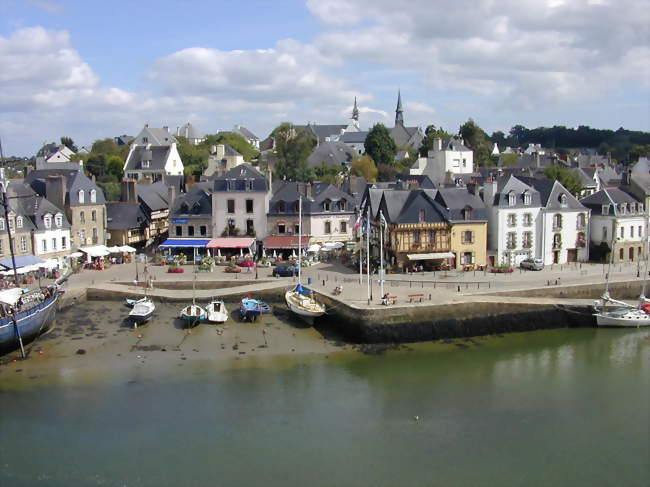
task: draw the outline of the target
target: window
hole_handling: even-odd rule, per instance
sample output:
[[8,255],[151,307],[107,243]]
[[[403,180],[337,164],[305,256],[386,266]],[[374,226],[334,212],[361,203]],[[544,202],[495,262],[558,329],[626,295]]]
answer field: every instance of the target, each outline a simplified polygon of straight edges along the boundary
[[62,250],[65,250],[67,247],[67,240],[65,236],[62,236],[61,242],[61,246]]
[[47,213],[44,217],[44,225],[46,229],[47,229],[51,228],[52,222],[52,216],[48,214]]
[[78,193],[78,199],[80,204],[83,204],[85,201],[85,195],[84,190],[79,190]]
[[143,144],[147,144],[148,142],[148,137],[143,137],[142,140]]
[[624,203],[620,204],[619,205],[619,211],[621,215],[625,215],[626,213],[626,208],[628,206]]
[[532,226],[532,214],[528,213],[527,213],[523,215],[523,222],[524,226]]
[[346,211],[346,202],[345,200],[341,200],[339,203],[339,211]]
[[81,245],[85,245],[86,243],[85,230],[81,230],[77,233],[79,234],[80,243]]
[[419,245],[421,242],[421,232],[418,230],[417,230],[413,232],[413,241],[415,245]]
[[55,223],[56,227],[60,228],[62,225],[62,214],[58,213],[55,216]]
[[562,193],[559,198],[559,203],[560,201],[561,206],[566,206],[567,204],[567,198],[566,194]]
[[528,249],[532,248],[533,239],[533,235],[532,232],[524,232],[523,234],[522,247],[526,249]]
[[4,253],[3,246],[3,242],[4,241],[0,240],[0,255],[3,255]]
[[586,216],[584,213],[580,213],[577,217],[577,227],[580,228],[584,228],[586,225]]
[[507,249],[512,249],[516,248],[516,233],[514,232],[508,232],[506,236],[506,245]]
[[561,229],[562,227],[562,215],[560,214],[555,214],[553,217],[553,229]]
[[631,226],[630,229],[630,238],[634,238],[634,226]]
[[247,183],[247,190],[252,191],[254,188],[254,181],[252,180],[248,180]]
[[207,226],[205,225],[201,225],[199,229],[200,229],[200,235],[202,236],[206,236],[207,234]]
[[516,196],[514,192],[512,190],[508,195],[508,202],[509,206],[515,206],[516,204]]
[[638,234],[639,238],[642,238],[643,236],[642,226],[639,226],[638,229]]
[[623,238],[624,238],[624,227],[621,227],[620,230],[620,237]]
[[192,225],[188,225],[187,229],[188,233],[188,236],[194,236],[194,226]]
[[434,230],[430,230],[429,233],[429,245],[434,246],[435,246],[436,242],[436,231]]
[[12,232],[15,228],[15,217],[14,219],[13,215],[9,214],[9,218],[8,221],[10,230],[12,230]]
[[16,219],[16,224],[17,228],[23,228],[23,218],[22,216],[18,216]]
[[418,222],[421,223],[425,222],[426,220],[426,213],[424,209],[420,209],[418,215]]
[[43,253],[47,252],[47,242],[44,238],[41,243],[41,249]]
[[246,199],[246,213],[253,213],[253,200],[251,199]]
[[340,223],[340,233],[347,233],[347,222],[343,221],[341,222]]
[[91,220],[94,222],[98,221],[97,220],[96,210],[92,210],[91,215]]
[[507,219],[507,224],[509,227],[513,227],[516,226],[516,214],[508,214]]
[[90,199],[91,203],[95,203],[96,201],[96,190],[92,189],[90,192]]
[[286,230],[286,228],[285,223],[278,223],[278,233],[281,234],[285,234]]
[[531,194],[527,191],[523,194],[524,205],[530,205],[531,203]]
[[472,209],[470,206],[466,206],[462,211],[462,216],[464,220],[471,220],[472,216]]
[[281,213],[285,213],[286,211],[286,205],[284,201],[278,201],[276,205],[277,211],[277,212]]
[[562,244],[561,239],[561,234],[557,233],[558,234],[554,234],[553,241],[553,250],[557,250],[561,248]]
[[619,256],[620,260],[623,260],[624,258],[624,249],[621,248],[619,251]]
[[471,252],[464,252],[462,255],[461,259],[461,263],[464,265],[470,265],[474,263],[474,254]]
[[300,227],[298,223],[294,223],[293,228],[294,234],[298,235],[300,232]]
[[98,232],[97,228],[93,228],[92,231],[92,240],[93,244],[97,244],[98,242]]
[[142,160],[141,163],[141,167],[144,168],[149,168],[149,160]]
[[246,234],[251,237],[255,235],[254,224],[254,220],[250,219],[247,219],[246,222]]
[[469,244],[473,243],[474,239],[473,238],[473,233],[475,232],[469,231],[464,231],[462,232],[461,233],[461,243],[465,244]]
[[22,252],[27,252],[27,240],[25,236],[21,236],[20,243],[20,248]]
[[608,230],[606,226],[603,226],[602,231],[602,239],[606,241],[607,239],[608,234]]
[[52,250],[55,251],[57,250],[57,240],[56,238],[52,238]]
[[233,199],[228,199],[227,202],[227,211],[230,215],[231,214],[235,213],[235,200]]
[[0,230],[5,230],[5,220],[4,218],[0,218]]
[[604,215],[608,215],[609,213],[610,205],[608,204],[604,204],[606,205],[602,205],[601,213]]
[[331,233],[331,223],[330,221],[326,221],[324,225],[324,233],[329,234]]
[[182,236],[182,227],[180,226],[176,226],[175,229],[175,235],[178,236]]
[[324,211],[329,212],[331,208],[331,203],[329,200],[325,200],[323,203],[323,207]]
[[585,247],[586,245],[586,237],[584,232],[578,232],[578,234],[576,244],[577,247]]
[[85,212],[83,211],[81,211],[79,215],[80,224],[85,224]]

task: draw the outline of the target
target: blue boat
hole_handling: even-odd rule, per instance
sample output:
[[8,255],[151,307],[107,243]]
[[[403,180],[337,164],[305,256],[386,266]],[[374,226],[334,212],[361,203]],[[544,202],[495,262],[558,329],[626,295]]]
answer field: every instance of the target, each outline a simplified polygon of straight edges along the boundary
[[[21,339],[26,344],[48,330],[52,323],[56,313],[58,299],[62,293],[53,287],[49,289],[27,294],[20,294],[20,290],[15,291],[16,300],[7,299],[13,289],[0,292],[5,298],[2,302],[2,318],[0,318],[0,354],[4,354],[19,348]],[[12,317],[10,313],[10,307],[15,309],[19,299],[24,303]]]
[[263,312],[262,302],[252,298],[246,297],[241,300],[239,309],[240,315],[242,319],[247,319],[252,322]]

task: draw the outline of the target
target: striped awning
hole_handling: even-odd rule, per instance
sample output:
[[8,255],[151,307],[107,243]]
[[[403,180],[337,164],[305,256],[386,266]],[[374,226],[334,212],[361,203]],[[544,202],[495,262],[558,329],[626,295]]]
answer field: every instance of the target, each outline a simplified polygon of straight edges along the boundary
[[413,254],[407,254],[408,260],[438,260],[443,259],[454,258],[455,254],[448,252],[441,252],[437,253],[433,253]]

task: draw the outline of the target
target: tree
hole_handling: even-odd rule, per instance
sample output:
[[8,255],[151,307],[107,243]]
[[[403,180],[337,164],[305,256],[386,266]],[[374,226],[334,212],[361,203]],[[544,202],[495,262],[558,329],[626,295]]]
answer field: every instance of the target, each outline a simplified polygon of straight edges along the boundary
[[98,182],[97,184],[103,191],[105,197],[107,201],[119,201],[121,196],[121,187],[120,183],[116,182]]
[[72,138],[66,136],[62,136],[60,139],[61,144],[62,144],[72,151],[76,153],[78,149],[77,148]]
[[418,152],[421,157],[427,157],[429,151],[433,149],[433,139],[446,139],[450,137],[450,135],[444,129],[440,128],[436,128],[435,125],[428,125],[425,131],[425,136],[420,147]]
[[276,160],[274,170],[277,178],[292,181],[310,181],[314,179],[316,175],[314,170],[308,164],[308,159],[317,143],[317,140],[312,135],[305,131],[296,131],[294,127],[289,123],[285,122],[274,129],[271,134],[275,138],[276,148],[275,154]]
[[544,171],[544,175],[549,179],[558,181],[570,192],[574,195],[577,195],[583,188],[583,187],[576,173],[564,167],[555,165],[547,167]]
[[393,165],[387,164],[378,164],[377,167],[378,171],[378,175],[377,180],[385,182],[390,181],[395,181],[397,175],[400,170]]
[[190,166],[193,168],[191,172],[185,171],[186,174],[200,174],[207,168],[209,155],[209,148],[204,145],[193,145],[184,136],[176,136],[177,142],[177,148],[183,164],[186,168]]
[[123,176],[123,171],[124,161],[118,156],[112,155],[107,158],[105,171],[107,175],[111,175],[117,181],[121,181]]
[[115,155],[120,155],[120,150],[114,140],[110,138],[106,138],[104,139],[100,139],[95,141],[92,146],[91,152],[96,154]]
[[474,154],[474,161],[481,166],[490,164],[490,160],[492,148],[492,144],[486,132],[484,132],[471,118],[459,128],[459,134],[461,135],[468,147],[472,149]]
[[371,157],[365,155],[356,159],[352,162],[350,174],[356,176],[363,177],[369,182],[376,182],[378,175],[378,169]]
[[106,172],[107,155],[100,153],[93,153],[89,154],[89,155],[85,165],[86,171],[98,178],[102,177]]
[[336,184],[340,182],[342,178],[342,173],[344,173],[344,168],[337,166],[329,165],[331,166],[326,165],[323,163],[320,167],[316,167],[314,171],[317,179],[323,182],[332,184]]
[[367,135],[364,145],[365,153],[373,159],[378,165],[384,164],[393,166],[395,163],[395,156],[397,152],[397,147],[388,130],[383,124],[379,123],[374,125]]
[[245,161],[249,162],[258,159],[259,153],[248,141],[238,134],[231,132],[223,132],[218,134],[206,136],[206,139],[198,145],[209,148],[213,145],[223,144],[228,145],[241,154]]

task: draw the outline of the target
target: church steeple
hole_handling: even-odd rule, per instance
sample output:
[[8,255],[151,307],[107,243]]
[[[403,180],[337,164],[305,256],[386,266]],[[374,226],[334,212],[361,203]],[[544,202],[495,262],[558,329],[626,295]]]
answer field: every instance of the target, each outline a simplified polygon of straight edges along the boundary
[[396,113],[395,120],[395,126],[404,124],[403,115],[403,111],[401,97],[401,90],[398,90],[398,96],[397,105],[395,113]]
[[357,100],[356,95],[354,101],[354,106],[352,111],[352,115],[351,119],[357,122],[359,121],[359,112],[357,104]]

